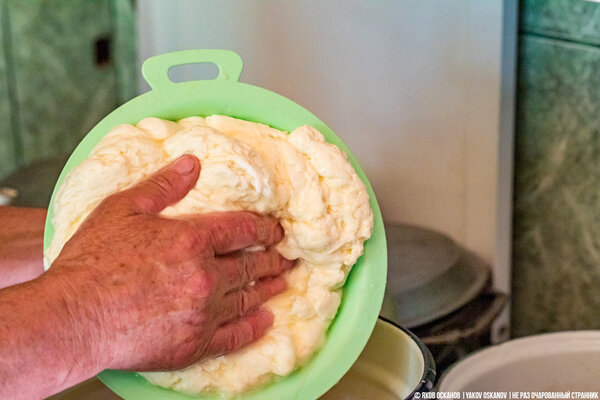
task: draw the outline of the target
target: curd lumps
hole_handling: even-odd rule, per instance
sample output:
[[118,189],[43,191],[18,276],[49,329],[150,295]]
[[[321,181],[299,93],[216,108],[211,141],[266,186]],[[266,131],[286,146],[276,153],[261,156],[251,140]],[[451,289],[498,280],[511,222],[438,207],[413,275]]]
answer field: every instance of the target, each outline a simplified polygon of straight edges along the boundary
[[163,210],[162,215],[168,216],[219,211],[248,210],[277,217],[286,233],[276,249],[287,259],[298,259],[296,267],[285,275],[289,288],[264,304],[275,316],[273,327],[259,341],[234,353],[198,363],[179,371],[143,373],[144,377],[154,384],[190,393],[213,392],[236,394],[271,380],[276,375],[285,376],[308,360],[310,356],[324,344],[326,331],[339,306],[344,282],[351,268],[363,251],[363,243],[372,233],[373,219],[366,188],[341,150],[325,141],[321,133],[309,126],[302,126],[289,133],[260,124],[220,115],[205,117],[189,117],[176,122],[147,117],[136,125],[120,125],[111,130],[92,150],[89,157],[67,175],[53,201],[53,222],[55,232],[51,244],[44,255],[47,268],[84,219],[105,197],[134,185],[184,153],[192,154],[200,159],[202,169],[196,185],[180,202]]

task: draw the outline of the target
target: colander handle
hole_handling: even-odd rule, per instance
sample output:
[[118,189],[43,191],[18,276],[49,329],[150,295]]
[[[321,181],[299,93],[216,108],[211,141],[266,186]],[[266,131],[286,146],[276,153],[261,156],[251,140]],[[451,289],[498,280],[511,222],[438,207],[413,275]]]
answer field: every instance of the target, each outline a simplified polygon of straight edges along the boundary
[[219,73],[215,80],[238,81],[243,68],[243,63],[241,57],[235,52],[228,50],[187,50],[168,53],[148,58],[142,65],[142,75],[153,90],[158,90],[175,84],[168,76],[168,70],[174,66],[197,63],[213,63],[217,65]]

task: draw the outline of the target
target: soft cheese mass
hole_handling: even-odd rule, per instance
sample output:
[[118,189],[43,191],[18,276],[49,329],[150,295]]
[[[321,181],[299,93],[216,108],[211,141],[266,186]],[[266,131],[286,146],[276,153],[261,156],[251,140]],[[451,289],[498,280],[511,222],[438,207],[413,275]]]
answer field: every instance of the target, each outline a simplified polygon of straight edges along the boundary
[[50,265],[79,225],[101,200],[113,193],[128,188],[183,154],[190,153],[200,158],[202,169],[197,184],[181,201],[161,212],[166,216],[217,211],[249,210],[278,217],[285,231],[284,239],[276,248],[286,258],[299,260],[296,267],[286,275],[288,290],[268,301],[265,306],[271,309],[275,317],[274,326],[257,342],[237,352],[193,365],[181,371],[148,373],[142,374],[152,383],[182,391],[196,393],[208,391],[238,393],[269,380],[275,375],[284,376],[306,361],[324,342],[326,331],[340,304],[342,286],[350,269],[363,252],[363,243],[372,233],[373,218],[366,189],[341,150],[332,144],[328,144],[317,130],[309,126],[299,127],[289,134],[265,125],[214,114],[206,118],[191,117],[175,122],[148,117],[135,125],[120,125],[111,130],[94,148],[87,159],[69,173],[55,196],[53,224],[55,228],[53,240],[45,255],[46,266]]

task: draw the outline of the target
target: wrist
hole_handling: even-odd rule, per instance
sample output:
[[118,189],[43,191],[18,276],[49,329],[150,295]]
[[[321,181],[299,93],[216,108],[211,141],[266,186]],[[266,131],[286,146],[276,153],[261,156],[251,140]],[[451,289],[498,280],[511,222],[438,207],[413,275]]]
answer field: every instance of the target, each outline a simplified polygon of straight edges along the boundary
[[89,327],[82,321],[80,308],[76,298],[70,298],[54,278],[45,274],[40,278],[0,291],[0,398],[41,398],[46,397],[91,377],[102,370],[101,362],[96,355],[98,347],[97,339],[93,336],[88,335]]
[[51,269],[35,280],[51,300],[48,303],[49,313],[53,313],[57,324],[62,324],[61,331],[63,344],[68,352],[75,357],[70,362],[91,376],[95,375],[110,366],[110,359],[105,340],[103,310],[100,300],[93,289],[80,283],[89,283],[77,277],[59,273],[57,273]]

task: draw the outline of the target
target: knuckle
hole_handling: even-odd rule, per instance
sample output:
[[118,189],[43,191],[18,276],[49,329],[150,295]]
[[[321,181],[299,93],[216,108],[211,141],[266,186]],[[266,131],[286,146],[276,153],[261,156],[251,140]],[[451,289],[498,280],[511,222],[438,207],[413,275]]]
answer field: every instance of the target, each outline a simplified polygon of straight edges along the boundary
[[187,255],[191,253],[196,254],[201,254],[206,252],[209,247],[209,242],[203,232],[195,229],[192,224],[188,225],[183,224],[178,231],[176,242],[174,245],[176,251],[181,252]]
[[202,232],[194,231],[190,233],[191,244],[190,242],[192,250],[199,254],[207,253],[212,252],[212,248],[210,239]]
[[275,276],[287,270],[289,261],[282,256],[275,250],[271,249],[268,254],[268,258],[266,261],[268,264],[269,269]]
[[211,295],[217,291],[218,282],[214,274],[204,271],[203,278],[200,282],[200,286],[199,288],[200,292],[206,295]]
[[202,328],[207,322],[207,317],[205,313],[199,312],[194,312],[189,318],[189,324],[197,331],[198,329],[202,329]]
[[252,272],[254,263],[251,254],[247,252],[243,252],[240,258],[242,263],[240,274],[241,272],[242,278],[244,283],[248,283],[253,280],[253,276]]
[[168,177],[163,174],[159,174],[150,177],[145,183],[150,190],[154,195],[150,196],[138,196],[135,200],[137,207],[145,210],[149,209],[153,210],[163,208],[158,204],[161,199],[167,197],[173,190],[173,186],[169,180]]
[[261,329],[259,325],[255,325],[250,323],[245,325],[245,330],[246,336],[249,340],[247,341],[252,341],[257,339],[257,338],[261,336]]
[[251,308],[251,304],[250,295],[246,289],[242,289],[238,297],[238,316],[242,316],[246,314],[249,310]]
[[283,257],[277,252],[275,250],[271,250],[270,255],[270,265],[273,266],[276,271],[279,272],[283,269],[284,265],[283,261]]
[[191,221],[184,231],[186,236],[186,240],[187,249],[193,251],[197,254],[200,254],[212,252],[212,241],[210,233],[203,227],[193,223]]
[[148,183],[158,194],[162,195],[166,195],[170,193],[173,189],[172,183],[166,174],[157,174],[148,179]]
[[194,248],[196,239],[194,233],[189,229],[182,229],[177,236],[176,243],[176,250],[178,251],[187,252]]
[[251,237],[254,238],[258,239],[259,237],[260,231],[259,226],[258,226],[260,222],[258,222],[254,215],[250,214],[253,218],[249,218],[247,224],[247,228]]
[[202,298],[208,298],[212,296],[217,290],[217,279],[213,274],[206,270],[201,270],[195,273],[191,279],[191,284],[193,293]]
[[191,258],[189,248],[190,247],[189,240],[185,232],[179,232],[174,237],[168,237],[163,239],[164,244],[163,248],[165,260],[168,264],[174,264],[187,261]]
[[217,249],[235,242],[237,238],[236,237],[240,232],[239,226],[244,224],[222,223],[222,221],[217,222],[213,221],[209,221],[206,229],[208,241],[211,247]]
[[240,348],[242,344],[242,341],[241,334],[236,331],[233,331],[229,336],[227,342],[227,349],[230,351],[236,350]]

